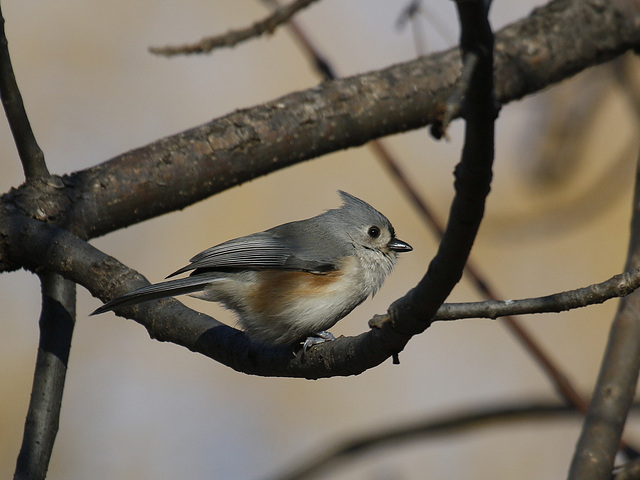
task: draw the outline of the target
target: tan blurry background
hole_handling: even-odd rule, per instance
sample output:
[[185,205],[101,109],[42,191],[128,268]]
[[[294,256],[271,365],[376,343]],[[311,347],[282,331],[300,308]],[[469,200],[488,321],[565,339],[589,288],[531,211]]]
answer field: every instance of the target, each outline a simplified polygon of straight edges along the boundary
[[[397,367],[388,362],[357,377],[313,381],[248,377],[179,347],[150,340],[141,326],[110,314],[87,318],[100,303],[79,287],[77,321],[58,436],[50,469],[50,479],[257,479],[275,473],[319,447],[358,432],[499,401],[556,398],[544,376],[498,322],[473,320],[437,324],[408,344]],[[251,23],[267,12],[255,1],[40,1],[3,2],[7,32],[17,78],[37,137],[52,172],[60,174],[92,166],[122,152],[220,116],[319,83],[287,32],[208,55],[167,60],[147,54],[147,46],[188,42]],[[506,299],[542,295],[599,282],[621,271],[625,259],[638,126],[629,103],[609,71],[598,68],[543,94],[503,108],[497,127],[496,177],[485,220],[473,256]],[[434,252],[437,243],[374,157],[365,147],[329,155],[257,180],[178,212],[114,233],[91,243],[157,282],[184,264],[192,255],[216,243],[291,220],[309,217],[339,204],[336,190],[343,189],[368,201],[391,219],[400,238],[414,245],[414,252],[403,257],[381,291],[332,329],[334,334],[354,335],[367,329],[366,321],[418,282]],[[565,475],[579,430],[578,421],[522,423],[371,454],[328,475],[334,479],[507,478],[547,479]],[[406,2],[325,0],[302,14],[299,20],[342,75],[356,74],[412,58],[416,54],[411,30],[396,31],[395,21]],[[36,276],[22,271],[0,275],[1,332],[0,339],[0,478],[11,478],[20,444],[38,341],[39,287]],[[616,301],[561,315],[534,316],[522,319],[582,391],[592,388]],[[459,155],[462,124],[456,121],[449,142],[435,142],[425,130],[392,137],[387,143],[442,218],[446,215],[452,193],[451,172]],[[6,122],[0,128],[0,192],[22,183],[22,174]],[[494,2],[492,18],[495,29],[528,14],[535,1]],[[432,18],[455,39],[457,31],[453,1],[428,3]],[[540,172],[545,144],[555,165],[565,165],[554,181]],[[185,303],[233,324],[233,317],[213,305],[186,298]],[[566,113],[570,123],[590,119],[576,138],[554,123]],[[423,21],[430,51],[450,46]],[[466,301],[479,299],[465,280],[449,300]],[[578,151],[565,150],[546,135],[549,126]]]

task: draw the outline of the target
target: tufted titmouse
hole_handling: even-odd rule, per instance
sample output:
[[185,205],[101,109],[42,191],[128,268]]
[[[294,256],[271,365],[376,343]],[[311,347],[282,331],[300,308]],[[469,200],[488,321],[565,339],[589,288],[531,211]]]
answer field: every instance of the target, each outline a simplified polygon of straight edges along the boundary
[[291,344],[306,339],[305,347],[333,338],[326,330],[379,289],[396,262],[397,253],[412,251],[411,246],[395,237],[394,229],[386,217],[365,202],[347,193],[339,191],[343,205],[309,219],[287,223],[262,232],[231,240],[210,248],[191,258],[190,264],[171,274],[167,278],[189,271],[189,276],[143,287],[112,300],[94,311],[91,315],[151,300],[186,294],[209,301],[219,302],[239,315],[239,322],[249,336],[275,344]]

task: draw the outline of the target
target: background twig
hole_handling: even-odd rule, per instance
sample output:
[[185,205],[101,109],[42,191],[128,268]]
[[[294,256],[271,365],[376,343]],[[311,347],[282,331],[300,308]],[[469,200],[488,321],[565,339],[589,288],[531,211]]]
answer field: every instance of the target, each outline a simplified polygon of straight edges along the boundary
[[218,35],[210,37],[206,37],[195,43],[179,46],[152,47],[148,48],[151,53],[167,56],[172,56],[182,54],[209,53],[216,48],[227,47],[232,47],[243,41],[258,37],[266,33],[270,34],[279,26],[288,20],[299,11],[319,0],[296,0],[288,4],[277,9],[270,15],[266,18],[244,29],[232,30],[222,35]]
[[542,421],[570,417],[579,412],[570,406],[546,402],[532,402],[534,403],[497,405],[486,408],[479,408],[450,413],[444,416],[431,415],[424,419],[415,418],[405,424],[385,429],[374,430],[339,441],[319,452],[315,449],[308,459],[272,477],[275,480],[299,480],[314,477],[328,470],[336,468],[343,461],[351,460],[367,453],[376,448],[383,448],[409,441],[424,441],[437,436],[450,435],[463,431],[467,433],[474,429],[504,425],[512,425],[516,422]]

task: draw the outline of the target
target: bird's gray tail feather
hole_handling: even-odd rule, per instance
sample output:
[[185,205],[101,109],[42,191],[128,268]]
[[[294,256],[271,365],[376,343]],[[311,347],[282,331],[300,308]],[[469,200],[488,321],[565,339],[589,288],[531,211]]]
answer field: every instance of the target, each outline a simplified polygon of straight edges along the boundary
[[128,306],[148,301],[170,297],[202,291],[207,283],[210,283],[216,277],[201,275],[172,280],[150,285],[143,287],[116,298],[108,302],[94,311],[89,315],[94,315],[106,312],[114,309],[120,307]]

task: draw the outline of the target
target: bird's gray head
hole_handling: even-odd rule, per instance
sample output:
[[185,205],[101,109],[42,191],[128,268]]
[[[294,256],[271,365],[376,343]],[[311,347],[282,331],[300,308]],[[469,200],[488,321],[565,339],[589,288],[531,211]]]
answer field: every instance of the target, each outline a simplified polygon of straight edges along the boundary
[[342,191],[338,192],[344,204],[339,208],[326,212],[327,220],[337,223],[333,230],[358,249],[362,247],[366,250],[377,251],[394,260],[397,253],[411,251],[412,247],[406,243],[396,238],[393,226],[385,216],[367,203],[354,196]]

